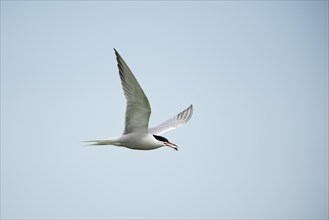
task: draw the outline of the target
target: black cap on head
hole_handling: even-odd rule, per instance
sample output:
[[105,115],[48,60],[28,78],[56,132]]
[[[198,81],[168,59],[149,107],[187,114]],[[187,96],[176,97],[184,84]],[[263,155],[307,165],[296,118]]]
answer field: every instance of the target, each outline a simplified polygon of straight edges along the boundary
[[153,135],[157,140],[165,142],[169,142],[170,141],[166,138],[161,136],[155,135]]

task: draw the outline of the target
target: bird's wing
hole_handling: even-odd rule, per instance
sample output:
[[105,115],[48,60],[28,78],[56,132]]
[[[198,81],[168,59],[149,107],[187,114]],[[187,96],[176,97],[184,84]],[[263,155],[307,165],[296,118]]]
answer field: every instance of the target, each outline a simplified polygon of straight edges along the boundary
[[151,112],[151,110],[149,102],[138,82],[129,68],[118,52],[114,48],[115,52],[117,61],[122,85],[127,102],[125,121],[125,125],[124,134],[133,132],[137,132],[148,133],[148,124]]
[[192,116],[193,110],[193,105],[190,105],[189,107],[177,115],[171,118],[157,126],[149,129],[149,133],[157,135],[159,135],[166,132],[177,128],[189,121]]

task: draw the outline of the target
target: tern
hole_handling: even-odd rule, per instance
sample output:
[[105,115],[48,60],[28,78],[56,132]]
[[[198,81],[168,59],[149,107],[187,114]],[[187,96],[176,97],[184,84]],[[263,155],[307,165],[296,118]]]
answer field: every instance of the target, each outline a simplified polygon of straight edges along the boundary
[[94,142],[90,145],[112,145],[124,147],[137,150],[151,150],[166,146],[178,150],[178,146],[170,141],[166,138],[160,135],[166,132],[177,128],[189,121],[192,116],[193,110],[193,105],[191,105],[186,109],[178,114],[155,127],[150,128],[148,127],[151,110],[149,102],[143,90],[130,69],[118,52],[114,48],[122,86],[126,100],[125,128],[122,136],[116,137],[106,140],[102,140],[86,141],[89,142]]

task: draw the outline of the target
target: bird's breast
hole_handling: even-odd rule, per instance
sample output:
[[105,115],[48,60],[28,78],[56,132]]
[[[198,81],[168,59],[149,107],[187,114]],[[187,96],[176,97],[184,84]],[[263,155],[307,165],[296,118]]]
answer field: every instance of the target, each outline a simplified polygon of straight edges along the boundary
[[161,142],[156,141],[154,137],[150,134],[138,133],[131,133],[123,135],[120,139],[120,142],[122,146],[133,149],[146,150],[150,150],[158,148],[162,146]]

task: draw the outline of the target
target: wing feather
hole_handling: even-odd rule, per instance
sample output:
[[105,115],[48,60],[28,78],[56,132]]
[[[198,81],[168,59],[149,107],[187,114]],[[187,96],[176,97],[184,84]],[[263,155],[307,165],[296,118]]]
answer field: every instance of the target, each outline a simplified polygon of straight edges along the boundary
[[171,118],[157,126],[149,129],[149,133],[156,135],[159,135],[171,130],[175,129],[181,126],[187,122],[189,121],[192,116],[193,112],[193,105],[190,105],[189,107],[177,115]]
[[126,109],[125,122],[124,134],[135,132],[148,133],[148,125],[151,112],[151,108],[148,100],[144,92],[128,66],[118,52],[114,48],[121,81],[127,103]]

